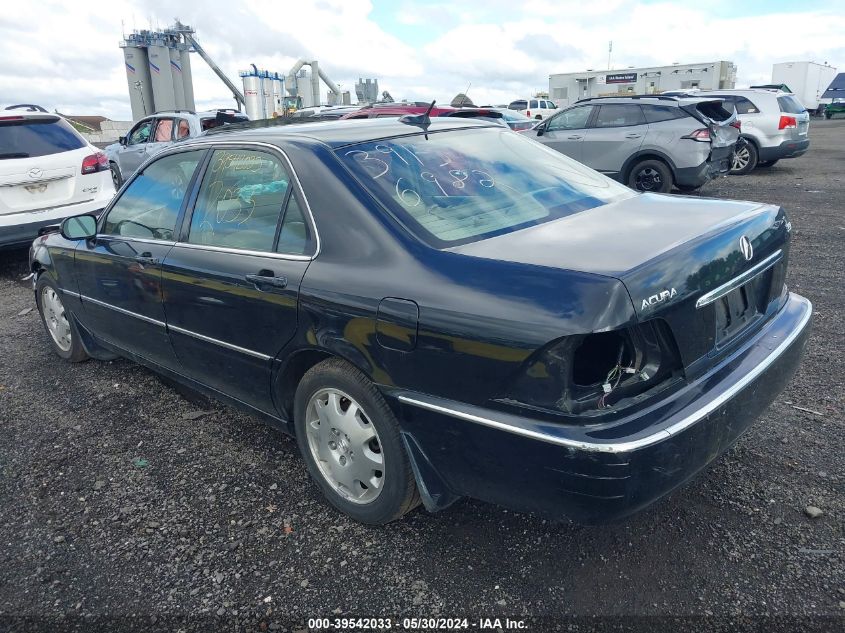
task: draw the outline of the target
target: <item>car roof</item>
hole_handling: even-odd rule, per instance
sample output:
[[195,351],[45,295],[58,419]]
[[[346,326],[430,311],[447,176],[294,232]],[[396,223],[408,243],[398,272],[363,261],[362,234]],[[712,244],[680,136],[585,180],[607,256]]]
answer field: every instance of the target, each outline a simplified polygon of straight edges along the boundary
[[[259,141],[269,143],[297,140],[309,140],[322,143],[333,149],[362,142],[420,134],[424,131],[418,126],[401,122],[397,119],[389,118],[371,118],[373,119],[335,120],[294,124],[273,123],[274,119],[257,126],[233,124],[210,131],[187,144],[194,144],[252,142]],[[427,131],[434,133],[449,130],[476,128],[488,128],[501,129],[500,125],[486,120],[470,119],[455,117],[432,117]]]

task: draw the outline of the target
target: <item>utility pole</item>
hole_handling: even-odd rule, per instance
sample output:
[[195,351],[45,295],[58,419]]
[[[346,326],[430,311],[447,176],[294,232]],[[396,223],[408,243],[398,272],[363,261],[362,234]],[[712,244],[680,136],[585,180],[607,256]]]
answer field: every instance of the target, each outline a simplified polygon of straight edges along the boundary
[[612,45],[612,41],[613,40],[609,41],[608,54],[608,61],[607,70],[609,71],[611,68],[611,61]]

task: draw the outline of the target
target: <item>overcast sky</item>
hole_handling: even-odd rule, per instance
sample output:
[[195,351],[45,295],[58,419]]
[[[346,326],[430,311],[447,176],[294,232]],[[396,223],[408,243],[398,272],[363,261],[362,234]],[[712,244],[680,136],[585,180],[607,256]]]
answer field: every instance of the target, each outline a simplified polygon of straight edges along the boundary
[[[612,68],[728,60],[738,64],[738,87],[771,80],[771,64],[783,61],[825,61],[845,72],[845,1],[718,0],[674,2],[643,0],[460,0],[444,1],[382,0],[205,0],[191,4],[164,0],[112,0],[108,3],[30,0],[0,14],[0,101],[35,102],[68,114],[100,114],[119,120],[130,119],[127,84],[119,41],[134,29],[165,27],[176,18],[196,28],[198,40],[239,87],[238,71],[252,64],[284,74],[299,57],[317,59],[330,78],[351,91],[358,76],[378,78],[380,89],[390,91],[395,99],[447,101],[470,84],[469,95],[477,103],[504,102],[548,88],[548,74],[607,68],[608,41],[613,40]],[[197,108],[234,106],[229,92],[198,56],[191,56]]]

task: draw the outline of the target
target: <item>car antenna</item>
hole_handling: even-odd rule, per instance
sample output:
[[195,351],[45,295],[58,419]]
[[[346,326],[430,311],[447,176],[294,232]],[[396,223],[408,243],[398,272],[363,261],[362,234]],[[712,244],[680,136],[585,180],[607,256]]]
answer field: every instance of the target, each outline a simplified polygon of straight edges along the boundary
[[425,139],[428,140],[428,129],[431,123],[430,114],[437,100],[432,100],[427,109],[423,114],[415,115],[406,115],[398,119],[401,122],[410,125],[414,125],[420,127],[424,132]]

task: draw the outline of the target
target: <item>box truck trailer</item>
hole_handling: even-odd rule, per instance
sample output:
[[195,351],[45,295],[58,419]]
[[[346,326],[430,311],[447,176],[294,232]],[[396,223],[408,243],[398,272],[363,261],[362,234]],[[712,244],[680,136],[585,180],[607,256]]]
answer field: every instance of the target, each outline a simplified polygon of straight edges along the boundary
[[807,110],[820,115],[824,109],[825,104],[830,102],[830,99],[822,99],[821,96],[837,74],[837,69],[829,65],[806,61],[807,62],[787,62],[774,64],[772,72],[772,84],[786,84],[801,102]]

